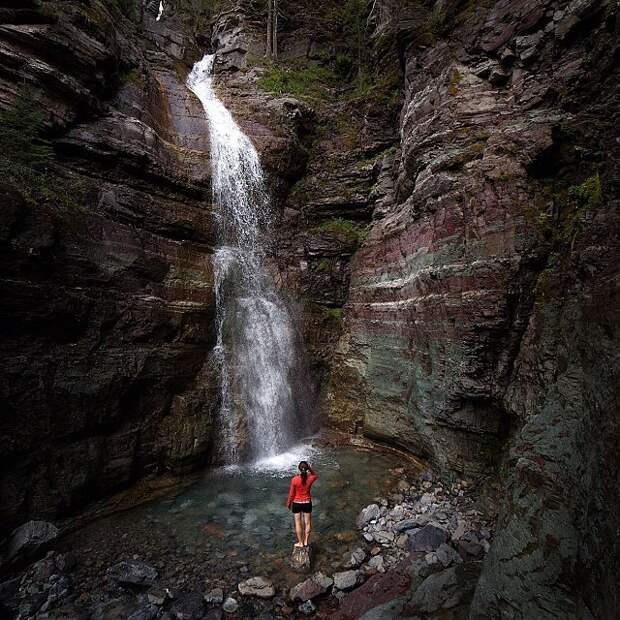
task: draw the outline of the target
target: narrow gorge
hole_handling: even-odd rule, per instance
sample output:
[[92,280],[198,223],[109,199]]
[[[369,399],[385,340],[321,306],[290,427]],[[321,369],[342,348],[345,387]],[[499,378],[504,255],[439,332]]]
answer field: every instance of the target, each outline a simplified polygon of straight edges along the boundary
[[[193,619],[240,618],[614,620],[620,615],[620,403],[618,315],[620,236],[620,8],[614,0],[181,0],[6,0],[0,3],[0,330],[0,618]],[[290,564],[294,521],[284,506],[289,479],[302,459],[317,467],[311,568]]]

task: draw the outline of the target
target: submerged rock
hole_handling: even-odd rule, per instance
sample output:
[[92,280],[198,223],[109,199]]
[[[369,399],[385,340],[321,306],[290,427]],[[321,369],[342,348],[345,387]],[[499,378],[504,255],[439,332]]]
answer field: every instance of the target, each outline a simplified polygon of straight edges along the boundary
[[207,604],[222,604],[224,597],[223,588],[214,588],[208,592],[204,595],[204,599]]
[[238,584],[238,589],[241,594],[245,596],[253,596],[266,599],[275,596],[275,589],[272,582],[264,577],[257,576],[259,577],[253,577],[245,581]]
[[238,610],[239,605],[236,599],[232,598],[233,597],[228,597],[223,604],[222,609],[227,613],[233,613]]
[[309,615],[313,614],[316,610],[316,606],[311,602],[313,601],[308,600],[303,603],[298,607],[298,611],[303,614],[305,615]]
[[200,620],[203,616],[205,612],[205,603],[202,595],[196,592],[180,593],[173,602],[170,608],[170,615],[177,620]]
[[158,575],[157,570],[148,564],[134,560],[121,562],[109,568],[106,572],[106,578],[110,581],[121,586],[148,586],[153,585]]
[[343,564],[345,568],[357,568],[362,564],[366,557],[366,553],[363,548],[359,547],[350,552],[345,555]]

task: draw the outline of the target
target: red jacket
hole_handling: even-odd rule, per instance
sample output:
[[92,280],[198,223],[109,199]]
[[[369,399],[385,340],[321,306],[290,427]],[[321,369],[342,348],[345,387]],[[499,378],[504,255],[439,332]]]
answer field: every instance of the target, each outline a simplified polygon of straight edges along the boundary
[[294,476],[291,481],[287,502],[287,506],[289,509],[293,502],[306,502],[311,501],[310,488],[318,476],[313,470],[310,470],[307,476],[305,486],[302,482],[301,474]]

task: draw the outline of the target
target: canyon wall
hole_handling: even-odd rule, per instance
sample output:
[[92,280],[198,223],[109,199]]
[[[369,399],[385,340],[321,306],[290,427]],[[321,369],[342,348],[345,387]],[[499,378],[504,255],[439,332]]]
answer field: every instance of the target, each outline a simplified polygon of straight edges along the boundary
[[397,151],[382,161],[388,190],[375,208],[369,235],[351,261],[351,282],[344,310],[344,328],[335,353],[326,402],[334,424],[403,446],[446,469],[469,473],[500,471],[505,491],[497,537],[486,564],[470,616],[479,618],[612,618],[618,607],[618,571],[611,558],[618,555],[618,441],[618,173],[618,14],[614,2],[523,2],[444,4],[445,20],[430,37],[421,22],[417,36],[405,49],[405,93]]
[[263,57],[263,14],[247,1],[211,14],[202,2],[179,1],[156,22],[158,2],[137,3],[128,16],[119,2],[88,2],[16,2],[0,11],[0,105],[6,111],[22,96],[43,112],[43,136],[54,148],[46,173],[55,189],[38,187],[38,201],[16,183],[1,182],[1,383],[0,519],[6,524],[69,513],[146,475],[207,463],[217,402],[217,370],[210,359],[214,338],[211,256],[215,221],[211,204],[207,128],[199,104],[183,86],[189,67],[208,48],[217,48],[217,91],[256,145],[268,172],[277,215],[270,263],[297,316],[308,354],[309,376],[327,425],[401,446],[448,472],[491,475],[504,488],[496,539],[487,558],[471,611],[472,618],[612,618],[618,602],[619,459],[617,298],[619,161],[618,7],[612,0],[459,2],[377,2],[363,43],[372,78],[349,71],[320,72],[350,61],[355,31],[334,23],[342,3],[289,1],[280,39],[279,74]]

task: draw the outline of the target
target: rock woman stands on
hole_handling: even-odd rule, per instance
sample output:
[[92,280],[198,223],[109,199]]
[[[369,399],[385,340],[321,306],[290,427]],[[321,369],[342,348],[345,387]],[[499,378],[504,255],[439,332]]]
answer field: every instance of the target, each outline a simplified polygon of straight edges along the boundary
[[312,520],[311,516],[312,508],[312,503],[310,491],[312,485],[318,477],[306,461],[300,461],[298,468],[300,473],[292,478],[286,505],[287,509],[292,509],[294,517],[295,532],[297,537],[296,547],[300,547],[307,546],[312,528]]

